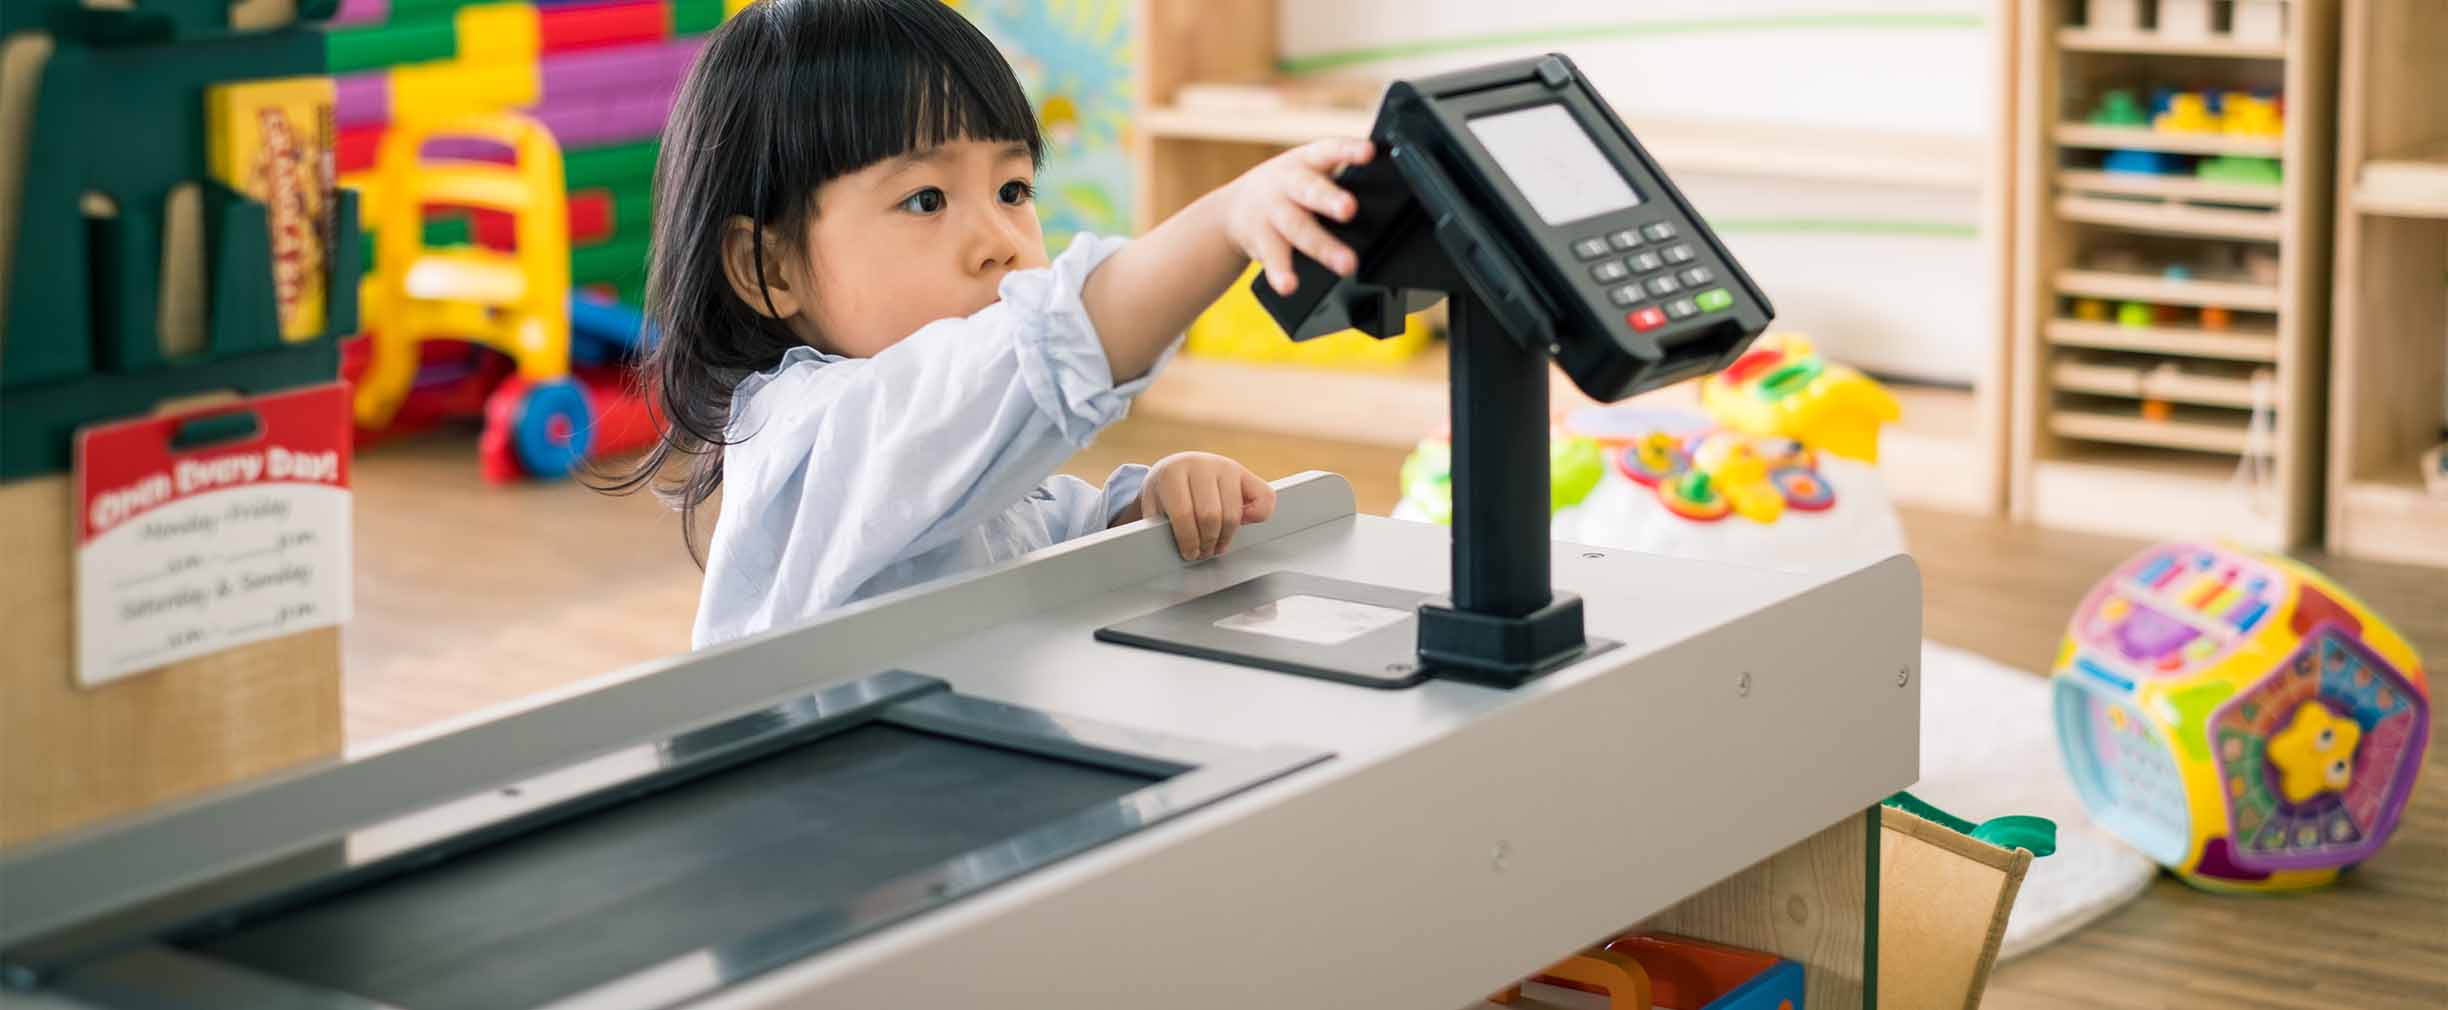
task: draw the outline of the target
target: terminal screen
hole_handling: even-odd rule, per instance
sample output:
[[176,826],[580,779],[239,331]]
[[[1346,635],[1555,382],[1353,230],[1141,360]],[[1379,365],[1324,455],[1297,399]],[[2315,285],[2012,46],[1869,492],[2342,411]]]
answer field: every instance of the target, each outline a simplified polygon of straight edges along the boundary
[[1554,227],[1638,205],[1641,201],[1631,185],[1563,105],[1553,103],[1469,119],[1468,127],[1545,222]]

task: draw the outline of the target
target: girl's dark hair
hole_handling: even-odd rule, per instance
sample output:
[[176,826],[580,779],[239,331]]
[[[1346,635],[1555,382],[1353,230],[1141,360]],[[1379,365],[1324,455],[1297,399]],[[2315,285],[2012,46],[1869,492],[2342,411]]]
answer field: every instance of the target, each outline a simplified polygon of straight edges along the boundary
[[721,263],[728,222],[743,216],[759,226],[755,269],[765,276],[764,239],[799,248],[821,184],[886,159],[960,139],[1021,142],[1040,160],[1043,146],[1032,109],[1008,63],[981,32],[940,0],[756,0],[716,30],[688,73],[664,131],[656,169],[646,308],[660,335],[636,365],[636,376],[663,435],[635,464],[598,476],[597,489],[623,494],[649,487],[681,512],[683,542],[700,566],[704,560],[695,535],[697,509],[720,488],[734,386],[751,373],[773,368],[799,341],[785,322],[751,309],[734,293]]

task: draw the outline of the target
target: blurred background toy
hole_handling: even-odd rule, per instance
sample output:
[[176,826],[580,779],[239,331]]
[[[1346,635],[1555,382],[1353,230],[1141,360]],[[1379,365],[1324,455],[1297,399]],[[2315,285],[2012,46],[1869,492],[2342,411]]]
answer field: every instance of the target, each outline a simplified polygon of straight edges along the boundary
[[1794,333],[1764,334],[1751,349],[1721,373],[1703,378],[1700,387],[1703,408],[1722,425],[1747,434],[1779,436],[1797,441],[1805,448],[1822,450],[1866,463],[1877,463],[1879,428],[1900,418],[1901,409],[1891,394],[1853,368],[1825,360],[1806,336]]
[[[1551,431],[1552,535],[1563,541],[1687,557],[1735,561],[1783,570],[1834,571],[1867,564],[1904,551],[1901,525],[1875,464],[1880,427],[1900,416],[1900,407],[1883,388],[1849,367],[1825,361],[1805,336],[1771,332],[1725,372],[1701,380],[1702,412],[1633,403],[1584,407],[1566,413]],[[1443,523],[1451,521],[1449,447],[1441,437],[1424,440],[1402,466],[1404,497],[1394,516]]]
[[2428,738],[2428,685],[2413,650],[2394,628],[2320,573],[2284,558],[2191,544],[2163,544],[2143,551],[2095,586],[2075,612],[2052,675],[2061,755],[2087,809],[2101,823],[2191,884],[2211,890],[2278,891],[2323,886],[2385,845],[2411,792]]

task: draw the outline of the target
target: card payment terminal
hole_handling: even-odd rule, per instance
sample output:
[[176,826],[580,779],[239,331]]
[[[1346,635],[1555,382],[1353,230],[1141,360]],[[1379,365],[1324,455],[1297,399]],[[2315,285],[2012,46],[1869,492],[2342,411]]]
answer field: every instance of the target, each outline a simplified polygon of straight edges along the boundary
[[[1721,369],[1732,362],[1773,318],[1769,302],[1629,131],[1565,56],[1551,55],[1392,84],[1371,131],[1379,156],[1338,176],[1358,202],[1354,218],[1331,229],[1358,254],[1358,269],[1346,278],[1296,253],[1297,290],[1285,297],[1258,280],[1253,293],[1296,341],[1354,327],[1384,338],[1402,331],[1404,315],[1449,297],[1454,506],[1451,596],[1318,580],[1299,572],[1273,573],[1097,632],[1103,640],[1377,687],[1402,687],[1435,675],[1512,686],[1613,644],[1585,639],[1579,598],[1553,592],[1550,569],[1547,362],[1551,357],[1588,395],[1607,402]],[[1268,634],[1294,612],[1312,615],[1311,624],[1362,629],[1347,636]],[[1408,606],[1417,620],[1392,622]]]

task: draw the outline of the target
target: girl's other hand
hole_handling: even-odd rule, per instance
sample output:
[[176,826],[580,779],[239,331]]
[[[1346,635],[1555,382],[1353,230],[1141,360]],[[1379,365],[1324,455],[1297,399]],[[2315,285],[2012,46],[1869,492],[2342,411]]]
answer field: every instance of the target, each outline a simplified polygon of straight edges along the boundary
[[1230,184],[1224,227],[1229,240],[1262,265],[1267,281],[1280,294],[1290,295],[1296,287],[1292,250],[1296,249],[1346,277],[1357,268],[1356,254],[1328,232],[1319,215],[1340,223],[1349,221],[1357,209],[1356,199],[1333,180],[1333,174],[1344,166],[1367,163],[1373,156],[1373,145],[1365,139],[1322,139],[1293,149],[1264,162]]
[[1139,516],[1169,518],[1182,558],[1191,561],[1204,560],[1224,553],[1239,525],[1266,521],[1275,507],[1275,494],[1270,485],[1238,462],[1216,454],[1187,452],[1166,457],[1151,467],[1135,510]]

